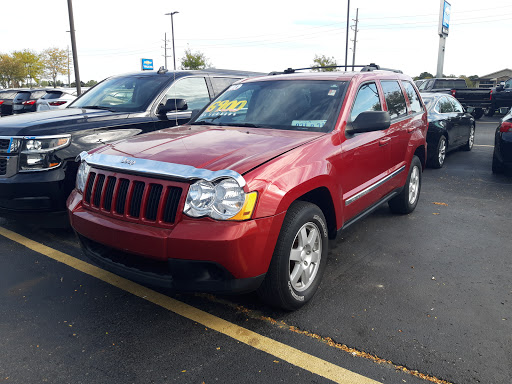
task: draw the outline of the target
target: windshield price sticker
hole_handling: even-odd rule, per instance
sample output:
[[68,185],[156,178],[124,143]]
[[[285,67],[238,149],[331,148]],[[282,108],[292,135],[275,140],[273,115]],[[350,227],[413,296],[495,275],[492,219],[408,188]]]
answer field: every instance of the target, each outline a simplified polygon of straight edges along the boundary
[[291,124],[291,126],[298,127],[307,127],[322,128],[325,124],[327,120],[293,120]]
[[206,112],[226,112],[235,113],[239,111],[243,108],[244,108],[247,103],[247,100],[243,100],[239,101],[235,100],[232,101],[228,100],[221,100],[223,101],[219,101],[215,102],[209,106],[206,110]]

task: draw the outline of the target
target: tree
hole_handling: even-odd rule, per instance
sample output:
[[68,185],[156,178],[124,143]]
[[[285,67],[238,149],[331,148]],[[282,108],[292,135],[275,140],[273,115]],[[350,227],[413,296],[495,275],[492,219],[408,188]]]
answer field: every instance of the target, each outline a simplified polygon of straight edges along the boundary
[[22,51],[15,51],[11,54],[13,58],[21,63],[23,67],[23,78],[27,80],[27,84],[31,85],[32,81],[38,84],[44,72],[44,65],[40,55],[30,50],[26,49]]
[[84,86],[89,87],[91,87],[97,84],[98,82],[94,80],[88,80],[90,81],[86,82]]
[[68,60],[67,51],[63,50],[53,47],[54,48],[49,48],[43,51],[42,55],[43,57],[43,62],[45,66],[45,76],[52,79],[54,87],[56,87],[56,79],[59,74],[64,75],[68,75]]
[[330,57],[330,58],[324,55],[320,56],[315,54],[315,57],[313,61],[314,63],[310,66],[313,67],[313,71],[320,72],[326,72],[335,71],[338,69],[336,68],[318,68],[320,67],[337,66],[337,63],[334,57]]
[[431,73],[427,72],[422,72],[419,76],[415,77],[414,80],[427,79],[433,78],[434,77]]
[[17,87],[23,82],[24,76],[24,68],[22,63],[18,60],[11,56],[7,54],[0,54],[0,83],[4,88],[13,87]]
[[190,48],[185,50],[185,56],[181,58],[181,69],[186,70],[193,70],[204,69],[212,66],[212,65],[205,56],[204,54],[198,51],[194,53]]

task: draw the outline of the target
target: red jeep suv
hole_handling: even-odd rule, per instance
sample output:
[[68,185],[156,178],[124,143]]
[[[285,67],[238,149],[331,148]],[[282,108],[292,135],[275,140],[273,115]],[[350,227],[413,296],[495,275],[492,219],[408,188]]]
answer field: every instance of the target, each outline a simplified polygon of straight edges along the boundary
[[[385,202],[394,213],[411,213],[417,205],[426,155],[427,117],[423,103],[411,78],[402,74],[369,66],[358,72],[289,73],[243,80],[233,84],[188,124],[122,140],[81,154],[76,186],[67,202],[71,223],[79,238],[85,254],[107,270],[141,283],[179,290],[227,293],[256,291],[267,304],[289,310],[297,309],[311,299],[320,283],[328,258],[328,240]],[[187,110],[186,100],[176,99],[176,110]]]

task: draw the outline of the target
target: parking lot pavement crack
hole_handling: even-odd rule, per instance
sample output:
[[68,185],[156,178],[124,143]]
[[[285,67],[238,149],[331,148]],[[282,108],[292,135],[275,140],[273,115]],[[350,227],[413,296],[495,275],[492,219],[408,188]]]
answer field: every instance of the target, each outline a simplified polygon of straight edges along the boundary
[[322,336],[310,331],[301,329],[295,326],[288,324],[281,320],[277,320],[263,314],[262,312],[250,309],[243,306],[215,296],[211,294],[204,294],[198,293],[196,296],[230,307],[240,313],[242,313],[249,318],[266,322],[274,326],[314,339],[331,347],[349,354],[355,357],[360,357],[381,365],[386,365],[394,369],[433,383],[440,384],[454,384],[450,382],[431,375],[422,373],[416,370],[380,357],[357,349],[336,341],[330,337],[326,336]]

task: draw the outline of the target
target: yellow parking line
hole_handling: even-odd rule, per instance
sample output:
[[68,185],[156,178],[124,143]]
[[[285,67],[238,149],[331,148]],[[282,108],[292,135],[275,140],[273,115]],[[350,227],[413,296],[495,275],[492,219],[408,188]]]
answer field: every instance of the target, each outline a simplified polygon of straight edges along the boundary
[[480,145],[474,144],[474,146],[479,147],[489,147],[494,148],[494,145]]
[[340,384],[377,384],[378,382],[353,372],[284,344],[234,324],[191,306],[116,275],[66,254],[29,239],[21,235],[4,228],[0,226],[0,235],[1,235],[30,249],[121,289],[173,312],[192,321],[196,322],[259,350],[267,353],[291,364]]

